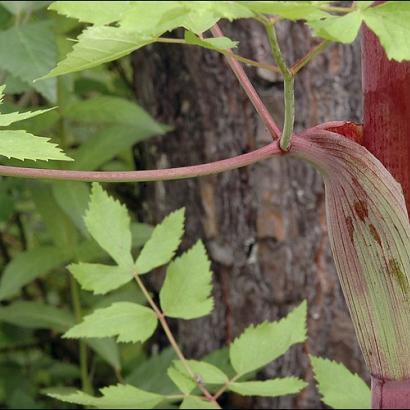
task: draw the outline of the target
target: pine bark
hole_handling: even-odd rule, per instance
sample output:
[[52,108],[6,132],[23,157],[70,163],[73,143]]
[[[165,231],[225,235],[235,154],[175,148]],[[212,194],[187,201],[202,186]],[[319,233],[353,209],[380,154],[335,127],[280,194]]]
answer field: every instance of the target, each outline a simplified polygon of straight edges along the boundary
[[[185,352],[192,357],[200,357],[230,342],[249,324],[280,318],[306,298],[309,305],[308,325],[309,339],[305,345],[292,348],[290,352],[269,366],[260,376],[267,378],[289,375],[297,375],[313,383],[313,376],[305,353],[324,356],[344,363],[351,370],[367,376],[334,267],[327,237],[323,185],[320,175],[307,164],[287,158],[276,158],[250,167],[219,175],[192,180],[139,185],[139,216],[154,224],[170,211],[182,206],[187,210],[186,239],[182,245],[185,249],[200,237],[204,240],[212,261],[215,291],[215,311],[211,316],[198,320],[174,323],[178,336]],[[157,44],[134,54],[133,63],[136,97],[155,118],[174,127],[174,131],[155,141],[151,140],[136,151],[135,158],[139,169],[173,167],[217,160],[243,153],[269,143],[270,138],[222,56],[200,48]],[[360,44],[350,46],[334,45],[314,60],[296,79],[296,129],[300,130],[327,120],[361,120]],[[270,61],[269,47],[262,29],[255,23],[242,21],[231,25],[222,25],[224,32],[240,42],[239,54],[263,61]],[[320,397],[311,386],[299,395],[274,399],[241,399],[229,396],[231,406],[238,408],[321,408]],[[263,70],[248,69],[250,78],[276,119],[283,120],[283,88],[280,78]],[[288,62],[294,62],[316,43],[305,25],[284,23],[279,26],[279,39]],[[160,275],[151,284],[153,290],[157,289],[162,280]]]

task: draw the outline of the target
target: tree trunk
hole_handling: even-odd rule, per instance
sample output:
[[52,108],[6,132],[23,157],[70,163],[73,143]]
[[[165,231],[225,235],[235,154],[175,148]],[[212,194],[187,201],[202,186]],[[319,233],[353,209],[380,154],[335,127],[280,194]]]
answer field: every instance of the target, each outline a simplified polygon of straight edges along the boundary
[[[155,223],[172,210],[185,205],[187,214],[185,249],[199,237],[204,240],[213,263],[216,308],[211,316],[198,320],[177,323],[178,336],[185,352],[192,357],[199,357],[230,342],[249,324],[280,318],[306,298],[309,304],[308,326],[309,340],[304,346],[298,346],[268,367],[261,377],[297,375],[311,382],[311,386],[299,395],[274,399],[241,400],[236,397],[230,397],[232,407],[275,408],[321,408],[320,399],[313,385],[313,376],[305,353],[325,356],[343,362],[351,370],[365,375],[365,369],[340,288],[329,248],[325,219],[324,195],[321,177],[307,164],[287,158],[275,158],[250,167],[200,179],[140,185],[140,199],[145,202],[140,211],[145,220]],[[133,58],[136,97],[157,119],[174,127],[174,131],[136,152],[136,161],[139,168],[163,168],[208,162],[237,155],[269,143],[270,139],[235,77],[217,53],[193,47],[158,44],[137,52]],[[360,63],[359,44],[351,46],[335,45],[314,60],[296,79],[296,129],[300,130],[327,120],[361,120]],[[255,23],[243,21],[222,28],[226,34],[240,42],[239,54],[263,61],[269,61],[269,47],[261,27]],[[251,79],[276,119],[281,120],[283,109],[283,91],[280,78],[261,70],[248,69]],[[279,40],[289,62],[301,57],[313,44],[308,28],[302,24],[280,23]]]

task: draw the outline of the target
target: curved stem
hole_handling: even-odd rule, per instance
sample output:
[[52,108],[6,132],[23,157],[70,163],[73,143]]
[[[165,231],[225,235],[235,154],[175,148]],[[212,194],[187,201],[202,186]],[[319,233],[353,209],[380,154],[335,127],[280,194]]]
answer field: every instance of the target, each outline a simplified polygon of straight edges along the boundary
[[284,80],[284,92],[285,114],[283,130],[280,140],[280,146],[283,151],[288,151],[290,146],[291,138],[293,132],[295,111],[294,108],[294,78],[293,74],[286,64],[282,54],[280,48],[277,38],[276,31],[272,23],[270,23],[265,25],[272,53],[278,66],[282,73]]
[[83,181],[118,182],[129,182],[170,180],[174,180],[214,174],[243,167],[271,157],[276,154],[282,153],[277,143],[271,143],[269,145],[248,153],[227,159],[205,164],[175,168],[157,170],[129,171],[83,171],[52,169],[29,168],[9,166],[0,166],[0,175],[36,179],[49,179],[60,180]]
[[[244,70],[238,61],[236,61],[231,50],[227,50],[226,58],[229,65],[234,73],[238,79],[241,85],[257,111],[269,132],[274,140],[278,139],[281,133],[279,128],[274,121],[271,115],[265,105],[260,98],[250,81]],[[223,36],[222,32],[217,24],[216,24],[210,29],[214,37],[218,37]]]
[[173,335],[171,330],[163,313],[158,306],[154,301],[148,291],[140,277],[137,272],[133,274],[133,275],[139,287],[140,288],[149,304],[155,313],[162,327],[167,338],[183,366],[191,378],[197,385],[197,386],[204,395],[207,400],[212,402],[219,408],[220,408],[216,400],[209,392],[205,386],[197,380],[194,373],[179,346]]

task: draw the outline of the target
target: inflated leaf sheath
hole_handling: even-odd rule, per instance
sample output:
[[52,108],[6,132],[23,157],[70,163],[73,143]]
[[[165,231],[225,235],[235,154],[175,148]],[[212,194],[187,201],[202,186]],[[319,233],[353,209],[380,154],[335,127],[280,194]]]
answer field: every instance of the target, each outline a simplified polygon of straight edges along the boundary
[[361,348],[370,371],[375,376],[396,380],[410,377],[410,285],[409,281],[410,267],[410,224],[401,187],[381,163],[363,147],[350,139],[329,130],[342,129],[342,123],[330,123],[309,130],[292,140],[292,155],[307,160],[320,170],[324,178],[326,195],[326,207],[330,241],[341,284],[354,324]]

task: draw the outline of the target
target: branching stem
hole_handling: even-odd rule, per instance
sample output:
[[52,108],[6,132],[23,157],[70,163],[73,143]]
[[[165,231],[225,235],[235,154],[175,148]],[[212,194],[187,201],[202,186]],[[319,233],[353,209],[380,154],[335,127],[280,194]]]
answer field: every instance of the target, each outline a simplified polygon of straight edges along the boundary
[[284,99],[285,111],[284,124],[280,140],[280,148],[284,151],[288,151],[290,147],[292,133],[293,133],[295,111],[294,94],[294,78],[293,74],[286,64],[277,39],[276,31],[273,24],[270,23],[265,25],[271,50],[275,60],[284,78]]
[[140,277],[137,273],[134,273],[134,277],[139,287],[143,293],[150,306],[151,306],[157,317],[165,333],[170,344],[187,372],[191,378],[196,384],[197,386],[204,395],[205,398],[219,406],[216,400],[210,393],[202,383],[198,381],[194,373],[179,346],[173,335],[171,330],[163,313],[154,301],[148,291]]
[[[231,51],[227,50],[226,58],[229,65],[236,76],[251,102],[274,140],[278,139],[281,133],[279,128],[274,121],[271,115],[254,88],[240,63],[234,58]],[[223,36],[223,34],[217,23],[210,29],[214,37],[218,37]]]

